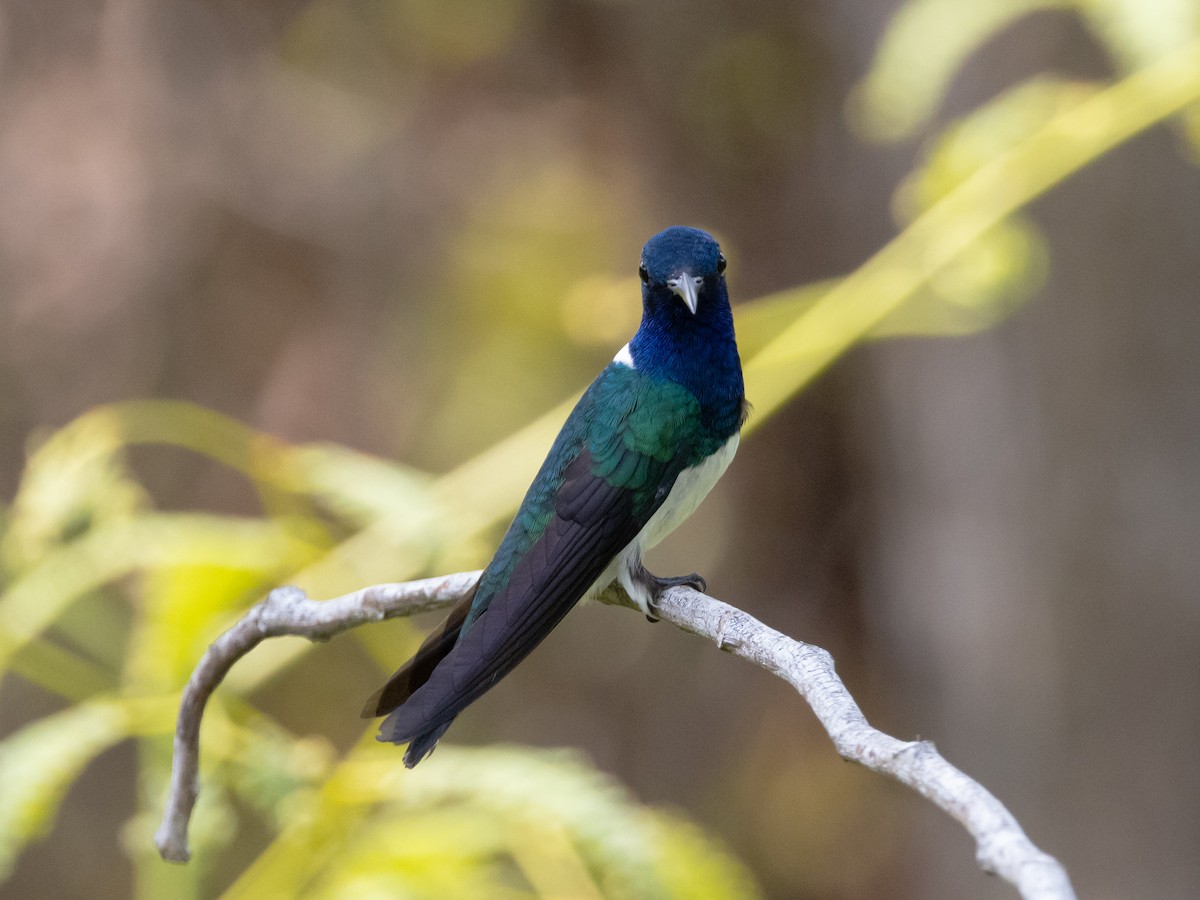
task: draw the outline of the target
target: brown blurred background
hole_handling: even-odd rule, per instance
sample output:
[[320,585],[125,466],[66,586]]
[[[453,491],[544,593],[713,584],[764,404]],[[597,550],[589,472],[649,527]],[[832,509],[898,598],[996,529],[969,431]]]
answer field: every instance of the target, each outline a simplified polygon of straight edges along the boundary
[[[672,223],[708,227],[724,242],[734,302],[851,271],[894,234],[891,195],[920,152],[920,140],[872,145],[846,125],[845,107],[899,2],[798,3],[484,2],[149,0],[5,0],[0,9],[0,497],[17,489],[27,436],[107,401],[150,396],[195,400],[290,441],[329,440],[440,473],[474,455],[584,385],[626,337],[587,327],[588,280],[630,278],[645,237]],[[1036,203],[1031,214],[1046,236],[1049,267],[1034,300],[993,330],[962,338],[900,339],[858,348],[743,444],[736,463],[700,513],[652,558],[656,572],[703,571],[713,592],[792,635],[827,647],[873,723],[902,738],[926,737],[1009,806],[1037,843],[1067,864],[1082,897],[1194,897],[1200,872],[1200,178],[1178,135],[1161,127],[1114,151]],[[811,715],[785,685],[689,637],[617,610],[589,607],[573,614],[529,662],[456,724],[451,742],[577,746],[646,802],[682,808],[730,844],[773,898],[1013,897],[1006,885],[977,872],[970,842],[955,823],[910,792],[839,760]],[[133,889],[118,830],[133,810],[133,755],[120,747],[104,755],[72,791],[51,837],[23,855],[4,896],[126,897]],[[1104,79],[1112,65],[1094,37],[1066,13],[1035,15],[1000,33],[964,63],[937,118],[941,125],[1037,71]],[[271,686],[265,700],[295,731],[357,736],[357,707],[381,673],[346,640],[320,649]],[[158,507],[253,512],[255,499],[243,484],[195,456],[148,449],[134,460]],[[53,701],[11,676],[0,691],[0,735],[45,713]]]

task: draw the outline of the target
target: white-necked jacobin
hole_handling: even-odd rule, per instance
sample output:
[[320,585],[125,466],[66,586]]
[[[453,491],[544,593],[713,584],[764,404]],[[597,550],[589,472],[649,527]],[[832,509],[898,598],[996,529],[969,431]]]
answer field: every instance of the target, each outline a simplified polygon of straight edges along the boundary
[[658,579],[642,566],[642,556],[691,514],[727,467],[736,450],[747,407],[725,277],[726,260],[715,240],[702,230],[674,226],[652,237],[645,245],[640,266],[643,312],[637,332],[588,388],[566,420],[491,562],[485,569],[472,596],[464,599],[403,667],[367,701],[364,717],[386,715],[378,740],[409,745],[403,761],[411,768],[430,753],[456,716],[525,658],[579,600],[603,590],[615,577],[648,617],[653,618],[656,597],[669,585],[686,584],[705,589],[700,575]]

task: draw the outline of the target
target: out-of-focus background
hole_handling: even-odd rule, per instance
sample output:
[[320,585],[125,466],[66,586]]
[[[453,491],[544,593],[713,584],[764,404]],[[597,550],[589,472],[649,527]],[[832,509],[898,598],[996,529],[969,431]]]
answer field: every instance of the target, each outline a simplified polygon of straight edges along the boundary
[[0,894],[13,897],[408,896],[941,898],[1014,896],[975,867],[971,842],[953,821],[907,790],[839,760],[809,711],[785,685],[695,639],[621,609],[581,608],[503,685],[461,717],[434,758],[410,774],[357,715],[362,698],[413,649],[428,621],[378,624],[318,647],[282,640],[240,663],[215,699],[204,730],[203,787],[188,867],[168,866],[153,851],[178,691],[204,646],[271,585],[295,581],[317,595],[483,565],[571,399],[637,326],[637,256],[647,236],[675,222],[710,228],[724,244],[755,415],[735,465],[698,514],[651,558],[656,572],[703,571],[713,592],[792,635],[827,647],[873,723],[902,738],[921,737],[992,789],[1089,898],[1194,897],[1200,859],[1200,150],[1200,5],[1193,0],[844,0],[838,3],[431,0],[4,0],[0,17]]

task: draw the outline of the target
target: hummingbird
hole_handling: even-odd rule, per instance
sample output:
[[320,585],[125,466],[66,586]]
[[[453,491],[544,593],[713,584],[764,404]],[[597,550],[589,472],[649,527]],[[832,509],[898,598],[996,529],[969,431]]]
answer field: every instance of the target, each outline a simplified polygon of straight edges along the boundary
[[599,595],[615,578],[651,622],[660,593],[672,586],[687,585],[705,591],[705,580],[697,574],[663,578],[646,571],[642,557],[694,511],[732,461],[748,410],[725,277],[726,259],[715,239],[700,229],[676,226],[658,233],[645,244],[639,266],[643,311],[639,329],[589,386],[567,418],[494,555],[469,596],[463,599],[409,660],[365,703],[363,717],[385,716],[377,740],[408,745],[403,761],[410,769],[429,754],[457,716],[523,660],[582,598]]

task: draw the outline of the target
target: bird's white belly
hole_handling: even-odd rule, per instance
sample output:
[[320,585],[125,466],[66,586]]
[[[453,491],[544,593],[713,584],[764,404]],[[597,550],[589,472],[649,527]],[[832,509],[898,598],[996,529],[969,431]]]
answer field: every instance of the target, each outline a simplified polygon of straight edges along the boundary
[[735,455],[741,436],[736,433],[722,447],[699,464],[683,471],[676,480],[669,495],[635,540],[641,550],[650,549],[668,535],[693,513],[725,471]]
[[640,566],[643,553],[657,544],[692,514],[728,467],[736,452],[741,436],[735,433],[721,448],[697,465],[683,471],[677,478],[667,498],[636,537],[622,550],[588,592],[589,597],[599,594],[617,577],[633,598],[648,615],[651,598],[641,596],[637,585],[630,582],[627,573]]

